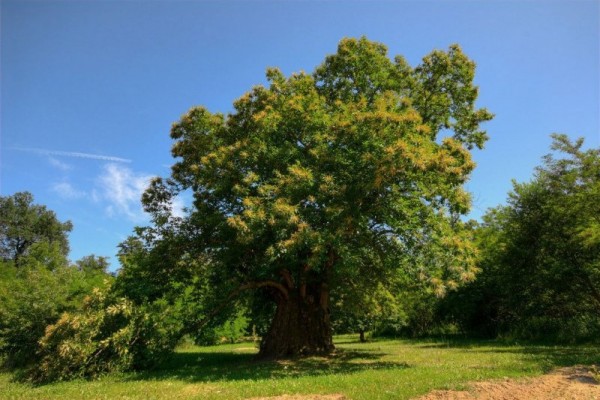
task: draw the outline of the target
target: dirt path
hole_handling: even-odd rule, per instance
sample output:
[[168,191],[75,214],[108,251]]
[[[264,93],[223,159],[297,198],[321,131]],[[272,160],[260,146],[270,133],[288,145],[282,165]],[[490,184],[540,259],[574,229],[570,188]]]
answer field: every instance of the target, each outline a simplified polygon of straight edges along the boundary
[[600,400],[600,385],[593,378],[588,367],[581,366],[558,369],[549,374],[534,378],[519,380],[511,380],[479,382],[472,384],[469,391],[433,391],[417,400],[547,400]]

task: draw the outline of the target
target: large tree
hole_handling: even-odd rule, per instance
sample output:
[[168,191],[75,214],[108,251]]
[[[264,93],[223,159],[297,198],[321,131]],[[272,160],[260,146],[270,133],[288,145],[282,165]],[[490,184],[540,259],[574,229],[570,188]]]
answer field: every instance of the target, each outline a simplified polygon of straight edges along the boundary
[[[173,156],[177,158],[170,179],[153,181],[143,200],[158,226],[174,226],[187,237],[173,248],[180,260],[171,267],[179,270],[184,263],[202,259],[216,308],[220,309],[238,295],[254,288],[253,296],[275,305],[271,325],[261,341],[260,355],[270,357],[331,352],[333,348],[330,321],[330,293],[367,290],[372,287],[398,281],[398,275],[427,281],[440,293],[474,277],[474,253],[459,217],[470,209],[470,197],[463,187],[475,165],[468,150],[482,147],[487,136],[478,126],[493,117],[487,110],[475,108],[478,89],[473,83],[475,65],[455,44],[446,51],[433,51],[414,69],[400,56],[390,61],[385,46],[363,38],[341,40],[336,54],[330,55],[312,74],[298,73],[287,77],[275,68],[267,69],[268,86],[257,86],[234,102],[234,111],[225,115],[195,106],[172,126]],[[185,220],[173,225],[168,214],[173,196],[184,189],[193,191],[194,201]],[[152,236],[159,242],[166,235],[162,233]]]
[[32,194],[28,192],[18,192],[11,196],[0,197],[0,257],[4,260],[13,260],[17,266],[21,257],[27,254],[32,245],[44,242],[58,247],[61,254],[66,257],[69,251],[69,247],[67,234],[73,229],[70,221],[60,222],[53,211],[49,210],[43,205],[34,204]]

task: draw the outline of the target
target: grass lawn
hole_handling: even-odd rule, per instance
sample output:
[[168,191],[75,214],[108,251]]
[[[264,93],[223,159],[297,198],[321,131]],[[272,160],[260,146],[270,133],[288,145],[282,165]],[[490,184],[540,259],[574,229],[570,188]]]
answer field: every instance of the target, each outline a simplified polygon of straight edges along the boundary
[[250,397],[289,394],[326,394],[341,393],[352,399],[406,399],[423,394],[433,389],[461,389],[468,381],[488,379],[539,375],[555,367],[600,362],[600,346],[586,346],[506,345],[496,341],[390,340],[378,340],[359,344],[354,336],[343,336],[336,339],[337,352],[333,356],[274,362],[259,362],[252,360],[257,348],[251,343],[205,347],[181,347],[167,364],[151,372],[108,375],[96,381],[72,381],[36,387],[14,381],[10,373],[0,373],[0,399],[242,399]]

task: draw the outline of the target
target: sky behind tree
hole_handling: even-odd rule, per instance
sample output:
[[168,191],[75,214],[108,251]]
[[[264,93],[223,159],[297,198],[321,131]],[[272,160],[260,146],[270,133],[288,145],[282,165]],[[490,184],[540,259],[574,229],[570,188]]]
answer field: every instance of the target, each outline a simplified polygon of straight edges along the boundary
[[[586,147],[600,147],[600,27],[600,1],[349,1],[279,1],[60,1],[1,1],[1,51],[0,194],[4,196],[26,190],[32,192],[36,201],[56,211],[60,220],[71,220],[75,227],[70,236],[73,261],[91,253],[110,257],[115,269],[117,245],[131,233],[134,226],[147,224],[139,199],[151,176],[168,176],[171,163],[169,130],[172,123],[194,105],[203,105],[213,112],[231,112],[232,102],[255,85],[265,83],[265,68],[277,65],[286,75],[300,70],[311,72],[327,55],[335,52],[340,38],[365,36],[388,45],[390,57],[400,53],[415,67],[427,53],[457,43],[477,63],[476,82],[481,89],[478,104],[496,114],[494,121],[484,124],[490,138],[484,150],[473,152],[478,165],[467,187],[473,194],[472,217],[478,219],[488,208],[505,202],[512,180],[527,181],[549,148],[551,132],[586,138]],[[176,207],[178,213],[188,199],[182,198]]]

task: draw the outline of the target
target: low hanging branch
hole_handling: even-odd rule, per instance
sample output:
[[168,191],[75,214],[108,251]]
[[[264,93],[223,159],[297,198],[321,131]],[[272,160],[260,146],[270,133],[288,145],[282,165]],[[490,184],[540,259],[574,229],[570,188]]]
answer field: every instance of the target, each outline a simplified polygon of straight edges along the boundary
[[242,285],[235,290],[236,296],[241,292],[245,290],[251,289],[255,289],[263,287],[272,287],[278,290],[283,296],[286,300],[289,298],[289,294],[287,288],[282,284],[276,281],[266,280],[267,281],[251,282]]
[[211,311],[206,317],[194,324],[189,329],[188,331],[199,330],[205,326],[211,319],[225,308],[231,301],[239,296],[244,290],[256,289],[264,287],[271,287],[276,289],[281,293],[285,300],[289,300],[289,293],[285,286],[277,281],[269,280],[264,281],[250,282],[242,284],[228,294],[228,296]]
[[285,269],[279,272],[286,283],[286,284],[289,289],[291,289],[294,287],[294,283],[293,279],[289,270]]

